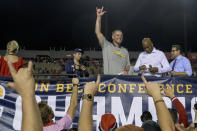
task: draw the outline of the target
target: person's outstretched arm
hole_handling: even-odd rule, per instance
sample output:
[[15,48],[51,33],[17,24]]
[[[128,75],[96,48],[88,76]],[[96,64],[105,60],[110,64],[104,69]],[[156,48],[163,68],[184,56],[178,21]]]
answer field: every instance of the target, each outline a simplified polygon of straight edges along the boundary
[[[94,101],[94,97],[96,94],[97,93],[100,82],[100,75],[98,75],[97,80],[97,82],[90,82],[86,83],[84,91],[84,95],[85,97],[83,98],[82,109],[80,115],[79,121],[79,125],[78,130],[81,131],[93,131],[93,124],[92,113],[92,109]],[[88,96],[89,94],[89,98]],[[91,98],[93,99],[90,99]]]
[[179,115],[179,124],[182,124],[183,123],[185,127],[188,127],[188,118],[187,113],[184,107],[180,101],[175,97],[174,93],[170,87],[169,87],[165,89],[164,88],[164,92],[162,94],[168,97],[172,100],[172,102],[174,105]]
[[174,131],[175,129],[174,123],[168,110],[166,106],[160,93],[160,89],[159,84],[150,82],[147,82],[144,76],[142,74],[142,79],[145,84],[145,90],[148,95],[153,97],[154,102],[156,109],[158,119],[160,127],[161,127],[162,131]]
[[78,89],[79,79],[77,78],[73,78],[72,80],[73,86],[72,97],[71,95],[70,105],[67,111],[67,113],[72,119],[73,120],[75,116],[77,106],[78,102]]
[[96,8],[97,19],[96,20],[95,31],[97,38],[100,44],[103,44],[104,38],[103,34],[101,32],[101,22],[102,16],[107,12],[102,10],[105,8],[103,7],[100,9]]
[[63,117],[54,124],[55,125],[49,126],[46,128],[49,130],[54,130],[54,128],[59,130],[68,129],[69,129],[72,124],[72,122],[75,116],[77,106],[78,102],[78,89],[79,79],[77,78],[73,78],[72,80],[73,86],[72,97],[71,95],[70,103],[69,107],[64,117]]
[[27,68],[20,68],[18,72],[15,69],[12,64],[13,63],[8,62],[9,69],[12,76],[14,82],[10,82],[7,86],[12,88],[16,90],[21,96],[22,100],[22,131],[42,131],[43,129],[42,121],[41,118],[39,110],[35,97],[35,82],[32,73],[32,62],[29,62]]

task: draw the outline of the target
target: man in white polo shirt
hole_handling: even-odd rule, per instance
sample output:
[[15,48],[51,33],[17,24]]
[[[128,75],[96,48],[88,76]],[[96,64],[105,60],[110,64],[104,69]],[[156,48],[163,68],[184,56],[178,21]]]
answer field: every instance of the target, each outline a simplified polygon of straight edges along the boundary
[[167,59],[165,55],[162,51],[156,49],[153,45],[153,43],[150,38],[145,38],[142,40],[142,44],[143,48],[145,51],[141,53],[140,54],[134,68],[134,70],[142,73],[147,76],[155,76],[159,77],[163,74],[161,73],[166,73],[172,70]]

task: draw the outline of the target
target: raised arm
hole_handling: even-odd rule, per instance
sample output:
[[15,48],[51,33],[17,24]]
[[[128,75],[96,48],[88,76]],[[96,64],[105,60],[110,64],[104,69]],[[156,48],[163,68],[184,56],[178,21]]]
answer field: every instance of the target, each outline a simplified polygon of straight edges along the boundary
[[170,98],[172,101],[179,115],[179,124],[182,124],[183,123],[186,128],[188,125],[188,118],[187,113],[184,107],[180,101],[175,97],[173,90],[169,87],[165,89],[164,90],[163,95],[164,95]]
[[15,69],[12,64],[13,63],[8,62],[9,69],[12,76],[14,82],[12,83],[8,83],[8,85],[7,86],[12,88],[16,90],[21,96],[22,100],[22,131],[42,131],[43,129],[42,121],[41,118],[37,103],[36,104],[35,93],[35,84],[34,79],[32,73],[32,62],[29,62],[28,64],[28,68],[20,68],[18,72]]
[[103,7],[100,9],[96,8],[97,19],[96,20],[95,31],[97,38],[100,44],[103,44],[104,38],[103,34],[101,32],[101,22],[102,16],[107,12],[103,10],[105,8]]
[[94,101],[94,97],[96,94],[97,93],[100,82],[100,75],[98,75],[97,80],[97,82],[90,82],[86,83],[84,91],[83,101],[82,105],[82,109],[80,115],[79,122],[79,126],[78,130],[81,131],[93,131],[93,126],[92,109]]
[[78,98],[78,87],[79,79],[77,78],[73,78],[72,80],[73,86],[72,97],[71,95],[70,105],[68,109],[67,113],[72,119],[73,120],[75,116],[77,106],[78,100],[77,102]]
[[161,127],[162,131],[174,131],[175,129],[174,123],[166,106],[162,97],[160,93],[160,89],[159,84],[150,82],[147,82],[145,78],[144,77],[143,75],[142,78],[143,82],[144,80],[145,86],[145,90],[148,95],[152,96],[155,104],[157,115],[160,127]]

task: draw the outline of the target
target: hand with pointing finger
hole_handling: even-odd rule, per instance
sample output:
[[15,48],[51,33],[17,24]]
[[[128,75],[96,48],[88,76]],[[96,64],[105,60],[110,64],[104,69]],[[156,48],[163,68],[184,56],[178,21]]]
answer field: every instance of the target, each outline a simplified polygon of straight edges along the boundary
[[30,96],[34,96],[35,94],[35,83],[32,73],[32,64],[33,66],[32,62],[30,62],[28,63],[28,67],[26,68],[20,68],[17,72],[13,66],[12,63],[8,62],[8,66],[14,82],[9,82],[7,86],[8,87],[10,87],[16,90],[21,96],[21,97]]
[[21,96],[22,100],[22,116],[23,114],[22,120],[21,131],[42,131],[43,129],[43,125],[40,114],[37,102],[36,103],[35,92],[35,82],[32,73],[32,62],[29,62],[27,68],[20,68],[17,72],[13,66],[12,63],[8,62],[8,66],[12,77],[13,78],[13,82],[9,82],[7,86],[8,87],[10,87],[17,91]]
[[160,93],[160,88],[158,83],[148,82],[147,81],[143,75],[141,77],[145,85],[145,91],[148,95],[153,97],[160,96],[161,96]]
[[143,75],[141,77],[142,79],[145,84],[145,90],[147,94],[153,97],[154,104],[156,109],[158,121],[159,121],[160,127],[162,131],[174,131],[175,127],[174,129],[174,123],[170,114],[166,106],[162,97],[161,97],[159,84],[151,82],[147,82],[147,81]]
[[84,94],[92,94],[93,96],[97,94],[95,93],[97,93],[100,82],[100,78],[101,80],[100,75],[98,75],[97,78],[97,82],[94,82],[96,81],[86,83],[84,87],[85,87],[84,92]]
[[163,90],[162,94],[172,99],[173,98],[175,97],[174,93],[171,87],[167,87],[167,88]]

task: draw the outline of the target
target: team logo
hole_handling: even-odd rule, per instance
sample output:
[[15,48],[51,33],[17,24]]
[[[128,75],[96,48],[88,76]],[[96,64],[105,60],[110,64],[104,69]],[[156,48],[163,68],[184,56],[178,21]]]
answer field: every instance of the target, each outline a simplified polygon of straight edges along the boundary
[[126,56],[122,54],[121,53],[121,52],[114,50],[111,51],[117,55],[121,56],[122,58],[126,58]]

